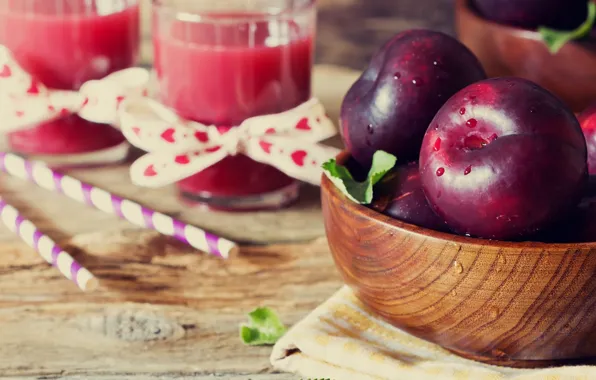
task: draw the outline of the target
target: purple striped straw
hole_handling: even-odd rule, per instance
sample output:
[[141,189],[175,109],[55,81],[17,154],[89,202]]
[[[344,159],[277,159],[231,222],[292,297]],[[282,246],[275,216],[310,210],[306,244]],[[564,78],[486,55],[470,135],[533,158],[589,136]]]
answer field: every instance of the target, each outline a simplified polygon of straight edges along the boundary
[[36,226],[30,221],[22,217],[18,210],[0,198],[0,217],[5,225],[31,247],[37,251],[46,261],[54,266],[67,278],[72,281],[83,291],[90,291],[95,289],[98,284],[97,280],[88,270],[83,267],[61,248],[49,237],[38,230]]
[[116,215],[138,226],[155,230],[165,235],[172,236],[201,251],[223,258],[227,258],[238,250],[237,244],[229,240],[220,237],[159,212],[146,208],[135,202],[112,194],[102,189],[80,181],[67,175],[54,171],[41,161],[30,161],[12,153],[0,152],[0,170],[19,178],[28,180],[43,188],[61,193],[73,199],[108,213]]

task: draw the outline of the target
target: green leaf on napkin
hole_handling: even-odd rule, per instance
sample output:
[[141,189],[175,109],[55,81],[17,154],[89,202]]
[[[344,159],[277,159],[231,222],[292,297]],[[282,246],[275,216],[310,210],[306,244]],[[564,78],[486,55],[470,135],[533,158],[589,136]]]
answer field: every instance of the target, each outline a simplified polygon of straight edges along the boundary
[[395,165],[397,160],[396,157],[383,151],[377,151],[373,156],[371,168],[365,181],[361,182],[355,181],[352,176],[346,168],[337,164],[336,160],[332,159],[324,163],[322,167],[327,176],[348,198],[357,203],[362,204],[371,204],[373,197],[373,186],[383,178]]
[[254,310],[248,314],[249,322],[240,326],[240,336],[243,342],[248,345],[273,345],[284,335],[287,330],[277,314],[271,309],[266,307],[262,307]]
[[566,43],[572,40],[582,38],[592,30],[596,17],[596,4],[591,1],[588,4],[588,16],[585,22],[583,23],[576,29],[571,31],[563,31],[542,27],[538,28],[538,31],[541,35],[549,50],[552,54],[556,54],[564,45]]

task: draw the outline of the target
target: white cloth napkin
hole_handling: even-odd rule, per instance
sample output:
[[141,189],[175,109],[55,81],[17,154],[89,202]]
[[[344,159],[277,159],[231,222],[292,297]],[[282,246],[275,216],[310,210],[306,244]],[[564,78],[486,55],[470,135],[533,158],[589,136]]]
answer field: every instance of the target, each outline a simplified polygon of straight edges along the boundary
[[426,380],[505,380],[585,380],[596,379],[596,366],[574,366],[535,370],[506,368],[487,365],[458,357],[436,345],[414,337],[392,326],[367,312],[364,307],[349,288],[344,286],[328,300],[292,328],[275,345],[270,359],[274,368],[286,372],[297,373],[305,378],[345,380]]

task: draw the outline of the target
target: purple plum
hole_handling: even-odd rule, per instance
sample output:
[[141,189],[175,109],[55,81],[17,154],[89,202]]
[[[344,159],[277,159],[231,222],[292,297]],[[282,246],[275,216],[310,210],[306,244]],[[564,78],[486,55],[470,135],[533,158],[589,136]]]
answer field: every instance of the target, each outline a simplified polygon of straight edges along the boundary
[[567,234],[566,237],[566,242],[576,243],[585,242],[596,242],[596,199],[590,199],[578,206],[577,212],[572,219],[569,219],[569,223],[566,227]]
[[576,207],[562,220],[551,228],[536,236],[532,240],[550,243],[575,243],[596,242],[596,198],[592,197],[583,198],[580,204]]
[[383,178],[375,187],[373,203],[371,205],[372,208],[384,214],[399,220],[422,227],[439,231],[447,232],[448,230],[444,220],[437,216],[428,203],[421,186],[419,171],[417,162],[413,162],[406,165],[402,165],[394,169]]
[[589,172],[591,176],[596,176],[596,104],[593,104],[578,115],[578,119],[580,123],[582,130],[586,140],[588,153],[588,166]]
[[383,150],[396,156],[401,163],[417,160],[423,136],[431,120],[444,103],[455,93],[470,84],[486,78],[484,70],[476,57],[463,45],[455,39],[443,33],[426,30],[411,30],[399,34],[385,44],[373,58],[369,66],[349,90],[342,103],[340,119],[341,125],[340,131],[344,144],[358,162],[365,167],[369,167],[374,153],[378,150]]
[[587,178],[587,147],[580,125],[572,111],[558,98],[531,81],[519,78],[493,78],[470,85],[452,97],[439,111],[426,132],[420,155],[420,171],[422,186],[429,202],[437,214],[445,219],[450,228],[460,234],[499,240],[514,240],[533,234],[555,223],[577,204],[585,189]]

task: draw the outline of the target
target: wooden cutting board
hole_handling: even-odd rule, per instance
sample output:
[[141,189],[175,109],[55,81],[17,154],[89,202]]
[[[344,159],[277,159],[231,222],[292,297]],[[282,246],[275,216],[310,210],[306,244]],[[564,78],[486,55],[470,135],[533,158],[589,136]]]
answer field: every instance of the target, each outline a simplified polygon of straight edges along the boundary
[[[127,164],[114,167],[78,170],[70,170],[69,174],[79,179],[150,207],[238,242],[259,243],[289,242],[310,240],[324,235],[320,209],[318,187],[304,186],[299,202],[293,206],[284,210],[275,212],[217,213],[187,207],[179,201],[174,187],[155,189],[141,188],[133,185],[129,178]],[[99,231],[111,231],[115,233],[130,227],[130,223],[83,205],[58,194],[54,194],[21,180],[3,175],[0,184],[0,192],[5,199],[16,207],[41,228],[56,239],[64,239],[78,234]],[[351,70],[333,66],[316,66],[314,77],[314,92],[324,103],[331,117],[336,121],[343,95],[356,78],[356,73]],[[15,239],[7,230],[1,230],[0,239]],[[341,146],[337,138],[330,141],[331,145]]]

